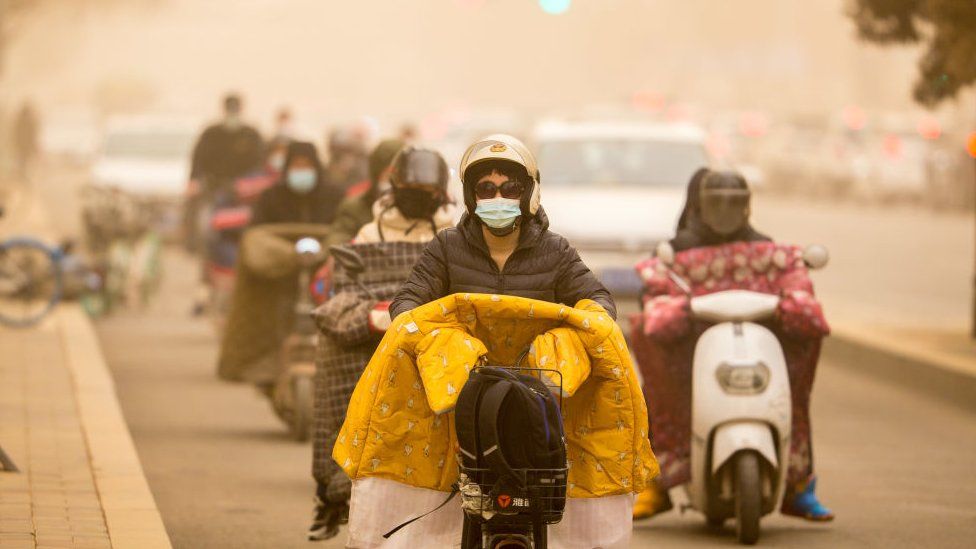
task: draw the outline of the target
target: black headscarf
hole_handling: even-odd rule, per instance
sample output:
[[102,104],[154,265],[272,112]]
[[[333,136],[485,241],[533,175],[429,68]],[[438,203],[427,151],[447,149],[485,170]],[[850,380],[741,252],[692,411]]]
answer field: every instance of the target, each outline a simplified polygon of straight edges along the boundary
[[[261,195],[254,208],[251,223],[253,225],[269,223],[316,223],[327,224],[332,222],[337,207],[343,196],[343,192],[331,185],[327,179],[315,146],[311,142],[293,141],[288,145],[285,163],[278,181]],[[312,160],[316,176],[316,185],[308,193],[297,193],[288,186],[286,180],[294,158],[299,156]]]
[[698,247],[712,246],[741,241],[749,242],[758,241],[772,241],[769,237],[757,231],[748,223],[734,233],[727,235],[723,235],[715,232],[702,221],[701,216],[700,194],[703,181],[712,172],[706,168],[700,168],[692,177],[689,183],[687,192],[686,203],[679,219],[676,234],[670,243],[675,252]]

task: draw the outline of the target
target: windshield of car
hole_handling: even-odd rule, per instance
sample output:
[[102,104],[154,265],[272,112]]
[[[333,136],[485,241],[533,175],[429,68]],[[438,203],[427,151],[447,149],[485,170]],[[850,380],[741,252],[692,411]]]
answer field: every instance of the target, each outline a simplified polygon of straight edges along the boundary
[[692,142],[640,139],[622,139],[618,140],[583,141],[549,141],[539,145],[539,165],[544,185],[579,186],[617,186],[684,187],[696,170],[708,164],[705,149],[701,144]]
[[130,131],[109,133],[105,139],[103,150],[106,156],[136,158],[185,158],[189,155],[193,140],[193,134],[173,131],[145,132]]

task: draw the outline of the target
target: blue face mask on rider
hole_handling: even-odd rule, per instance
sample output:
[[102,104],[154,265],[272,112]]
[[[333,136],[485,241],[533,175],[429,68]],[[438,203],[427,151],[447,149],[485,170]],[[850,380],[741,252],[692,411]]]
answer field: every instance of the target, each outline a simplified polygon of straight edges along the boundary
[[494,235],[503,236],[510,233],[521,214],[521,201],[517,199],[512,199],[501,197],[477,200],[475,213]]
[[315,186],[317,177],[315,170],[311,168],[293,168],[288,170],[286,181],[289,188],[293,191],[300,194],[305,194],[311,191]]

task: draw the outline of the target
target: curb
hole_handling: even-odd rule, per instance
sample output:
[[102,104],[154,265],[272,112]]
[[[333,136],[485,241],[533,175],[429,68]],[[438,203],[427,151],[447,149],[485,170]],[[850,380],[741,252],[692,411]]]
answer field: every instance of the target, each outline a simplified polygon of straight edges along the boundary
[[114,385],[91,322],[77,304],[60,304],[56,312],[61,326],[62,340],[74,385],[79,415],[87,446],[96,488],[102,507],[112,549],[171,549],[171,544],[147,482],[117,399]]
[[843,330],[836,330],[824,341],[823,354],[844,367],[870,375],[881,380],[913,389],[936,399],[951,403],[971,411],[976,411],[976,369],[970,370],[934,353],[926,353],[902,344],[874,340]]

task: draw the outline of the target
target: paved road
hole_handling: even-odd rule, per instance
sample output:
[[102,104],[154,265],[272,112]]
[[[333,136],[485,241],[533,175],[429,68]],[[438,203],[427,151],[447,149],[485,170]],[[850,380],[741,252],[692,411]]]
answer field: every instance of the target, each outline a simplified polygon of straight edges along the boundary
[[303,534],[311,514],[313,486],[310,475],[311,446],[291,442],[264,399],[248,386],[221,383],[215,376],[216,338],[208,321],[189,318],[194,266],[179,252],[166,256],[166,281],[158,300],[145,313],[123,313],[99,322],[97,328],[107,360],[114,376],[123,409],[151,487],[175,548],[281,548],[305,546]]
[[[187,318],[194,270],[183,256],[171,253],[167,258],[168,277],[159,300],[148,312],[124,314],[99,322],[98,331],[118,386],[121,402],[151,487],[174,545],[180,548],[233,547],[237,548],[340,547],[342,542],[311,544],[302,539],[309,518],[312,484],[309,474],[310,448],[289,441],[265,401],[249,388],[221,383],[214,377],[215,340],[207,322]],[[775,516],[764,521],[763,545],[785,547],[971,547],[976,531],[976,418],[970,413],[850,371],[826,359],[820,372],[814,406],[817,456],[824,499],[840,516],[832,525],[815,525]],[[681,516],[676,513],[639,525],[633,547],[707,547],[734,543],[731,529],[717,534],[706,530],[700,517],[691,512]]]
[[972,214],[935,212],[916,206],[892,206],[886,207],[757,196],[754,205],[755,227],[781,241],[799,244],[822,243],[831,250],[831,264],[824,270],[814,274],[818,294],[824,302],[828,314],[840,319],[884,327],[965,330],[969,327],[974,257],[974,220]]

